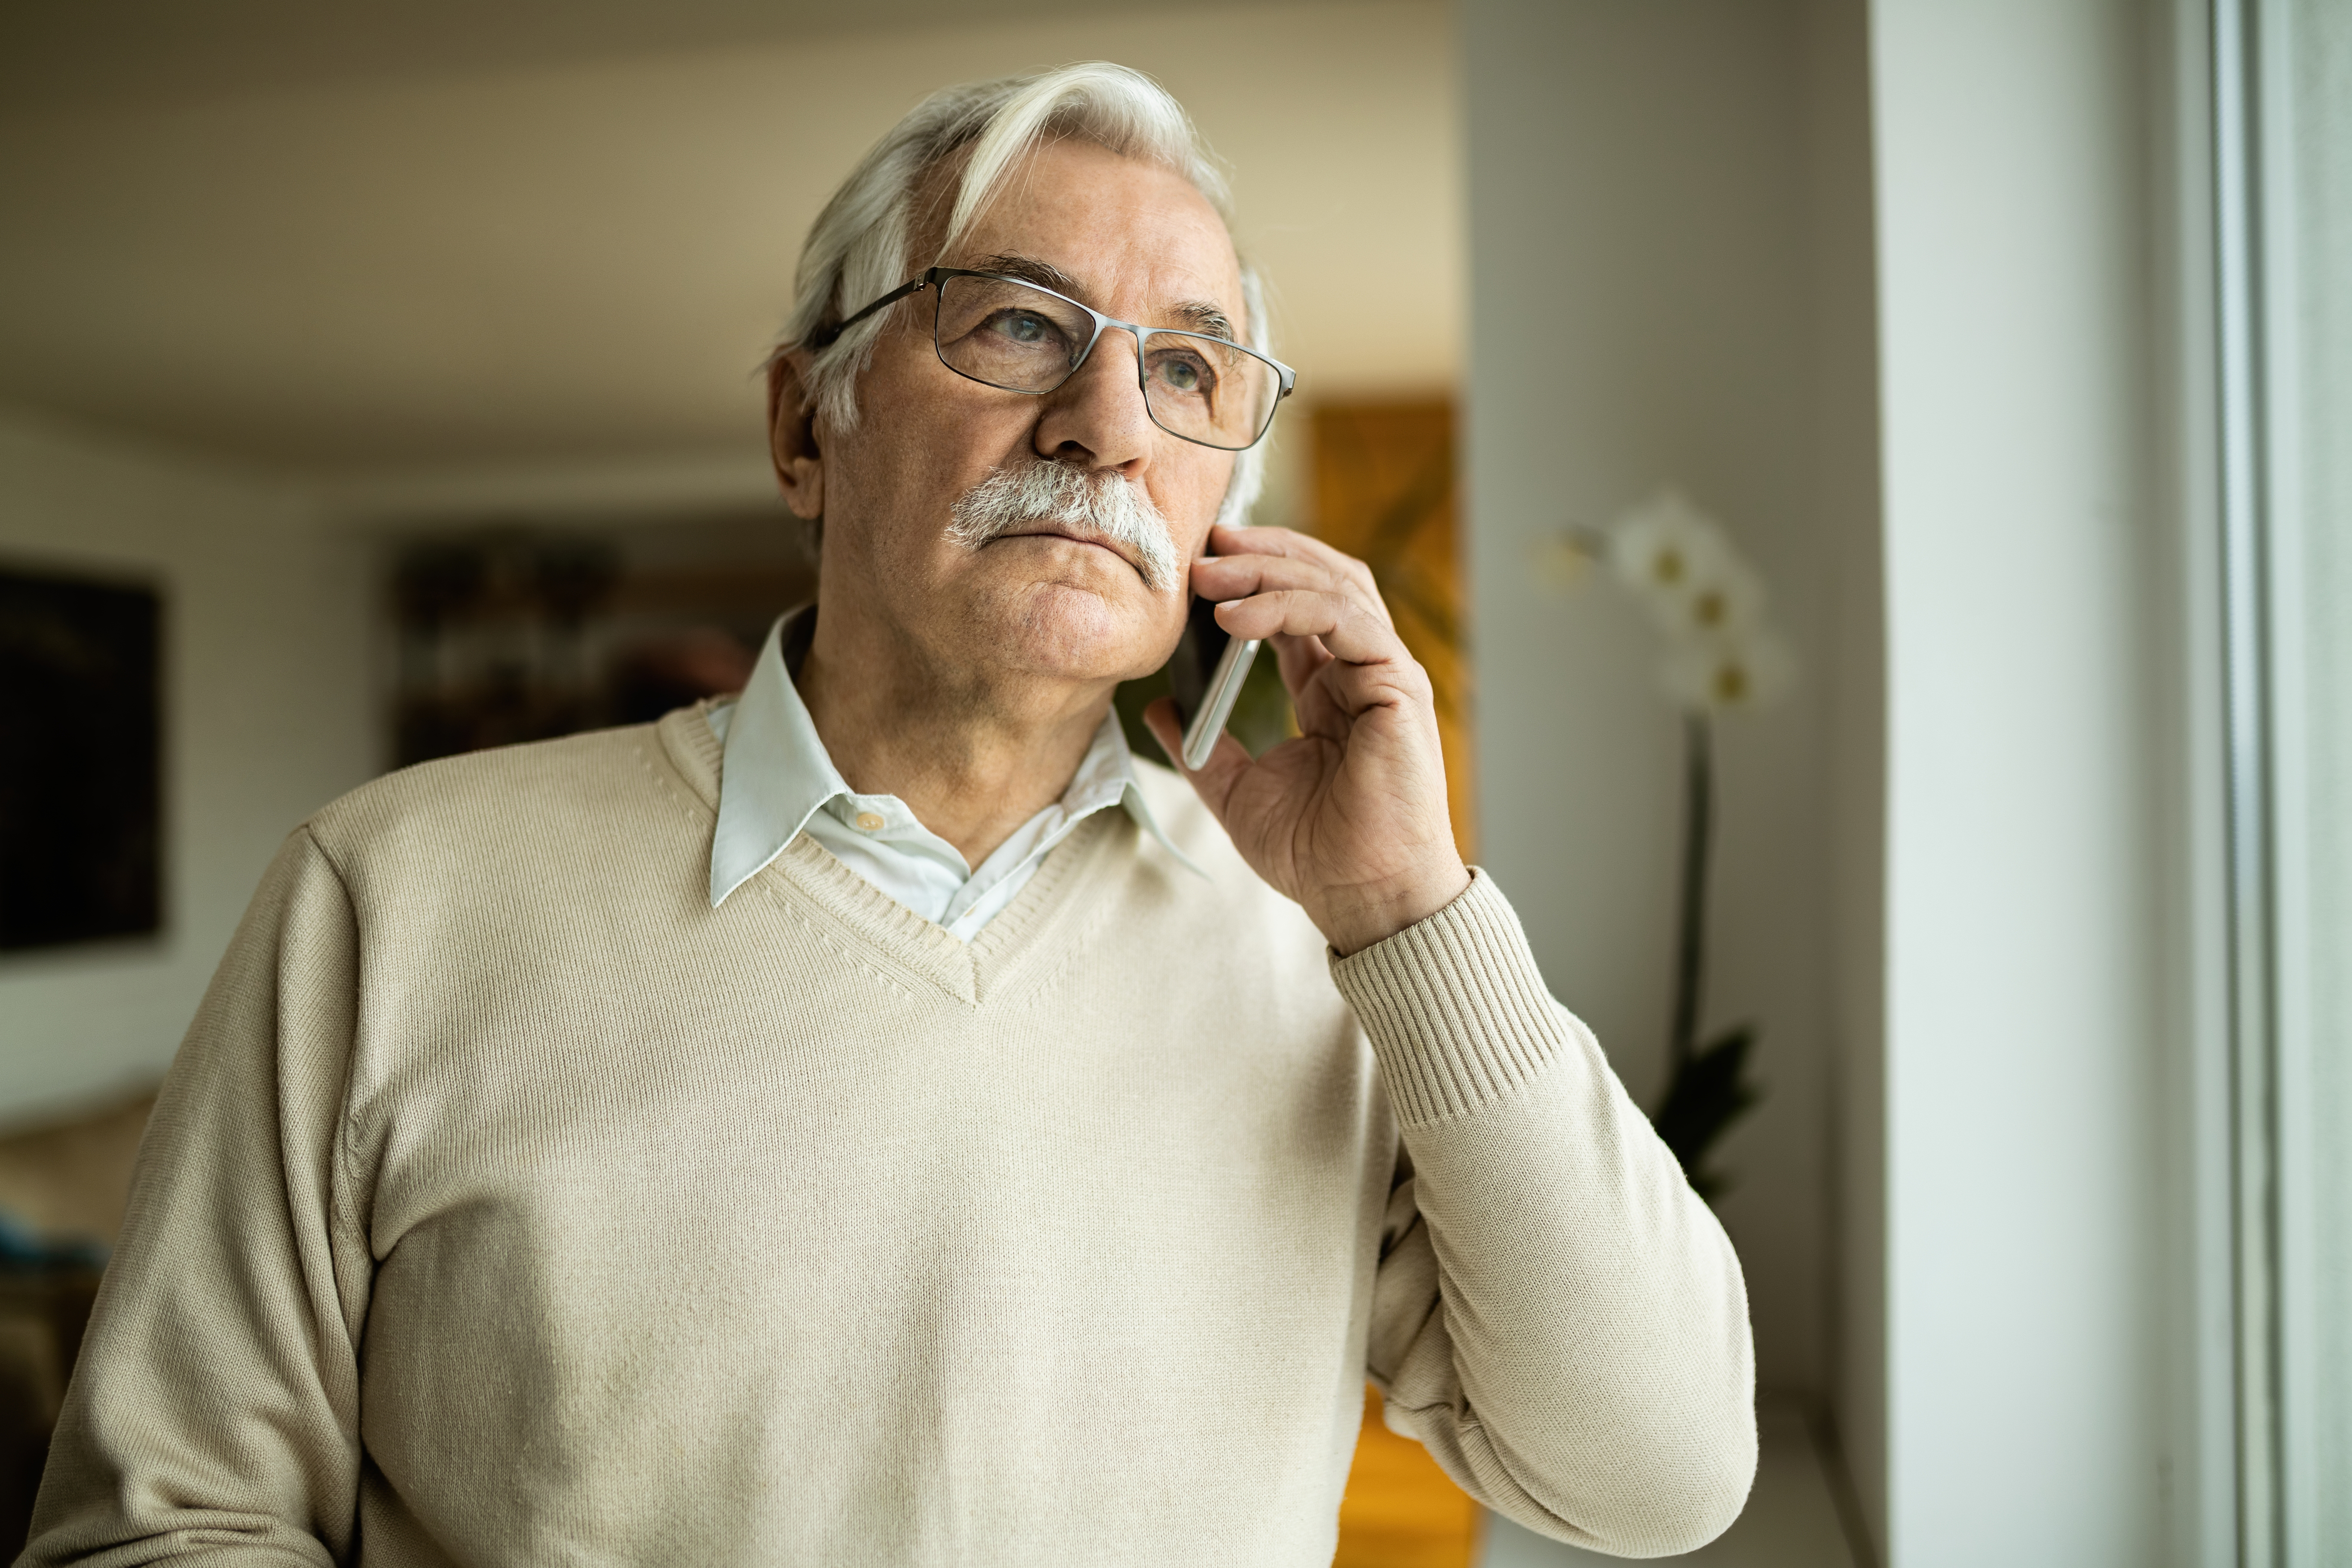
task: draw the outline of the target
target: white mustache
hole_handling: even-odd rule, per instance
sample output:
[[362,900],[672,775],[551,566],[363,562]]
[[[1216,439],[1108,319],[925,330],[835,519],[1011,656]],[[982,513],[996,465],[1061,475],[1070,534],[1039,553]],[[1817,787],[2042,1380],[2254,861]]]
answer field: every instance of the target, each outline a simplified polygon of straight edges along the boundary
[[996,469],[955,502],[947,536],[956,543],[975,550],[995,539],[1043,522],[1129,546],[1148,585],[1157,592],[1171,592],[1181,583],[1181,564],[1167,523],[1138,487],[1114,474],[1092,474],[1062,463],[1040,460],[1013,469]]

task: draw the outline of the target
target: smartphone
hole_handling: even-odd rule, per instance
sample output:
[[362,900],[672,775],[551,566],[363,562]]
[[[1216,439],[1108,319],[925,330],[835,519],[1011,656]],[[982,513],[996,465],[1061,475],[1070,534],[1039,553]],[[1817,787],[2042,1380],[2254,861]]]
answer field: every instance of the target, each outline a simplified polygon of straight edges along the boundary
[[1259,641],[1234,639],[1214,620],[1215,603],[1196,595],[1191,600],[1186,627],[1170,666],[1171,690],[1184,726],[1181,750],[1185,769],[1196,771],[1205,764],[1227,722],[1260,646]]

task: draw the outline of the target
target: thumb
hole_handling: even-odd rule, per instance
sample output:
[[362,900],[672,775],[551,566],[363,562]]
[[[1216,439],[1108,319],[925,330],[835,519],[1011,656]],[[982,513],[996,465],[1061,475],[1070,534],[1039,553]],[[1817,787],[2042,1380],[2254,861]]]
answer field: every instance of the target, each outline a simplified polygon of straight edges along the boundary
[[1246,749],[1228,732],[1221,732],[1207,763],[1197,772],[1186,768],[1182,758],[1181,726],[1174,699],[1163,697],[1151,703],[1143,713],[1144,721],[1165,752],[1171,766],[1189,780],[1196,793],[1221,823],[1224,823],[1226,804],[1240,778],[1255,761]]

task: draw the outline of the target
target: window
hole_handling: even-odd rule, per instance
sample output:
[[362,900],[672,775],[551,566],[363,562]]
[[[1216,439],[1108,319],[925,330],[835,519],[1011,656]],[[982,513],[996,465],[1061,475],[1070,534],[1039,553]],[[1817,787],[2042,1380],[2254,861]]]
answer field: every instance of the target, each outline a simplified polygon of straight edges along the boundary
[[2237,1153],[2240,1561],[2247,1568],[2307,1568],[2352,1559],[2352,9],[2335,0],[2218,0],[2214,37],[2230,710]]

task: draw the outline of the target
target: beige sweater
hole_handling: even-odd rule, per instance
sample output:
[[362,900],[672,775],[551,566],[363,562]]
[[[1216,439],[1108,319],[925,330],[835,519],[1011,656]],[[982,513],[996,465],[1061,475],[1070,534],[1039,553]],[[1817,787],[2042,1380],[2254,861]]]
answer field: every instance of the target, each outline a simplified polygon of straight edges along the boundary
[[1501,1512],[1559,1538],[1629,1555],[1686,1550],[1722,1530],[1743,1503],[1754,1464],[1749,1329],[1736,1258],[1581,1026],[1547,996],[1507,903],[1483,875],[1450,909],[1336,963],[1300,911],[1261,884],[1174,775],[1144,767],[1153,809],[1205,882],[1112,812],[1091,819],[969,947],[887,900],[804,837],[716,911],[705,894],[719,755],[698,711],[658,724],[435,763],[384,778],[328,808],[292,837],[269,873],[168,1079],[42,1490],[30,1563],[1324,1564],[1367,1374],[1452,1475]]

